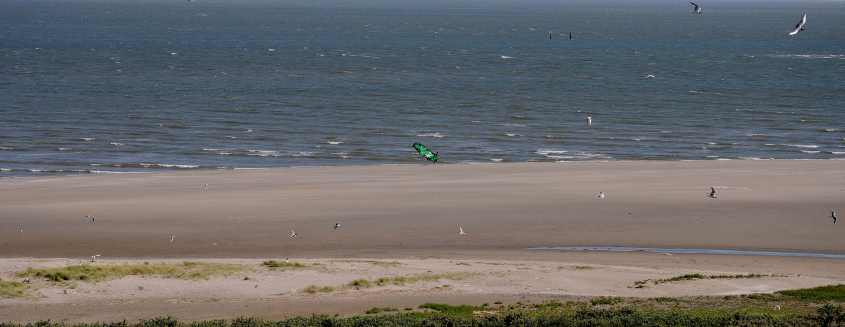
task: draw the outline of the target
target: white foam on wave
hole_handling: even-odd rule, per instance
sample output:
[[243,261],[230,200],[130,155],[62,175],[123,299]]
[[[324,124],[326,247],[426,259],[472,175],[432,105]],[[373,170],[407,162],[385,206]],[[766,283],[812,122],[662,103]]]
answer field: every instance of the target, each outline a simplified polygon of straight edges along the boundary
[[505,60],[509,59],[513,59],[515,57],[503,55],[500,55],[500,58]]
[[309,151],[300,151],[292,154],[290,155],[293,157],[310,157],[314,156],[315,152]]
[[337,145],[345,143],[342,141],[337,140],[333,140],[331,141],[327,141],[327,144],[333,145]]
[[845,152],[841,151],[831,151],[830,154],[837,155],[845,155]]
[[802,153],[812,154],[816,154],[821,152],[817,150],[816,150],[801,150]]
[[418,137],[426,137],[443,138],[447,136],[438,132],[434,132],[432,133],[422,133],[415,135]]
[[56,150],[61,151],[68,151],[73,149],[70,148],[64,147],[60,147]]
[[510,137],[514,137],[521,136],[520,134],[512,133],[505,133],[506,136]]
[[118,146],[122,146],[126,145],[124,143],[116,142],[110,142],[109,144],[117,147]]
[[268,157],[276,157],[280,156],[279,152],[274,150],[260,150],[251,149],[247,150],[247,155],[255,156]]
[[769,55],[769,57],[774,58],[784,58],[805,59],[841,59],[845,60],[845,54],[776,54],[774,55]]
[[92,137],[82,137],[84,138],[80,138],[80,140],[88,142],[93,141],[96,139]]
[[493,162],[501,162],[505,159],[501,158],[490,158],[489,160]]
[[784,145],[789,147],[806,148],[810,148],[814,149],[820,147],[817,145],[811,145],[793,144],[784,144]]

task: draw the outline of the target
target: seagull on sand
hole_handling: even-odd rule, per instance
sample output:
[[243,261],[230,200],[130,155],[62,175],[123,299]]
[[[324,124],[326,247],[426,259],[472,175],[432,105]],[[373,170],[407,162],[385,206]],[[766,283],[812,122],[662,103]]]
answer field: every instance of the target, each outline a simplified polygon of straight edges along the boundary
[[90,224],[95,224],[95,217],[92,215],[86,215],[85,217],[88,221],[89,219]]
[[805,26],[807,22],[807,17],[806,13],[803,13],[801,20],[797,23],[795,27],[788,35],[793,36],[797,35],[800,32],[805,30]]
[[831,213],[831,217],[833,221],[834,224],[836,224],[838,217],[837,218],[835,210],[832,210]]
[[463,236],[465,236],[469,234],[465,233],[462,227],[463,226],[457,225],[459,231],[458,235]]
[[699,5],[693,2],[690,2],[690,3],[693,7],[693,12],[700,15],[701,13],[702,15],[702,7]]
[[334,225],[334,230],[337,230],[341,228],[341,224],[339,222]]
[[711,186],[711,188],[710,192],[708,196],[711,198],[716,199],[717,197],[717,192],[715,188]]
[[606,194],[603,192],[599,192],[596,197],[599,199],[604,199],[606,198]]
[[175,239],[175,234],[171,234],[170,237],[170,243],[174,243]]
[[298,235],[295,231],[296,230],[291,230],[290,233],[289,238],[293,239],[299,236]]
[[209,184],[208,183],[204,183],[202,186],[202,191],[207,191],[209,187]]
[[98,257],[102,256],[99,254],[95,254],[97,255],[92,255],[90,260],[90,262],[96,262],[97,257]]

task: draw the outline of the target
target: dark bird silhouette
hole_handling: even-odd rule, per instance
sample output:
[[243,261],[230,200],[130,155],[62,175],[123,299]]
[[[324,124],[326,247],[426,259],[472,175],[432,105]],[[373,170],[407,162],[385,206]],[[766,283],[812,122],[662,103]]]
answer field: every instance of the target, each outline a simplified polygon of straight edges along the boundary
[[700,15],[701,13],[702,15],[702,7],[699,5],[693,2],[690,2],[690,3],[693,7],[693,12]]
[[838,217],[837,218],[836,213],[833,209],[831,212],[831,217],[833,221],[834,224],[836,224]]
[[341,228],[341,224],[339,222],[334,225],[334,230],[337,230]]
[[711,192],[710,190],[709,197],[711,198],[715,198],[713,199],[717,198],[717,192],[715,188],[713,187],[711,187]]

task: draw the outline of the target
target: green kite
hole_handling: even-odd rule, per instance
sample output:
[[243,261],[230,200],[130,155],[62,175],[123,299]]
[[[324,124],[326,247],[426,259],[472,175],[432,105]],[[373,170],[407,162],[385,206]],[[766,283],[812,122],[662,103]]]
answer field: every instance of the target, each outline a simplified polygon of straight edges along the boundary
[[427,160],[431,161],[435,163],[439,160],[439,156],[438,153],[434,152],[429,149],[424,145],[420,143],[414,143],[412,146],[419,154]]

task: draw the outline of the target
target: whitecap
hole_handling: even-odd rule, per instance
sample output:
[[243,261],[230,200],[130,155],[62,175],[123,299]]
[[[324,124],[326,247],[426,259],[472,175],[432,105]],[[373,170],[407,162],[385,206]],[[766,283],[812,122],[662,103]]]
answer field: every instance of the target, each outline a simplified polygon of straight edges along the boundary
[[814,150],[801,150],[802,153],[812,154],[816,154],[821,152],[820,151]]
[[490,158],[489,160],[493,162],[501,162],[505,159],[501,158]]
[[501,55],[500,58],[505,60],[509,59],[513,59],[514,57],[511,56]]
[[277,157],[280,155],[278,151],[270,150],[257,150],[249,149],[247,155],[255,156],[270,157],[270,156]]
[[88,137],[82,137],[84,138],[80,138],[80,140],[88,142],[96,140],[94,139],[96,138]]
[[438,132],[433,132],[435,133],[424,133],[418,134],[415,136],[420,137],[427,137],[442,138],[447,136]]
[[820,146],[816,145],[810,145],[792,144],[784,144],[785,146],[801,148],[817,148]]
[[506,136],[511,137],[521,136],[520,134],[512,133],[505,133]]
[[61,151],[68,151],[73,149],[70,148],[64,147],[60,147],[56,150]]
[[327,144],[333,145],[337,145],[345,143],[343,141],[335,140],[332,141],[327,141]]
[[116,142],[111,142],[108,144],[115,146],[121,146],[125,145],[124,143]]
[[841,151],[831,151],[830,154],[837,155],[845,155],[845,152]]

